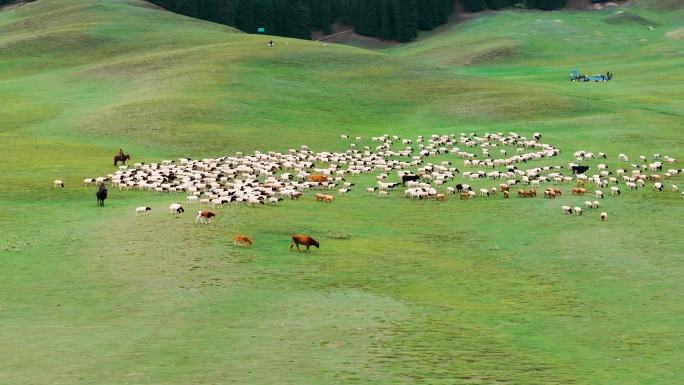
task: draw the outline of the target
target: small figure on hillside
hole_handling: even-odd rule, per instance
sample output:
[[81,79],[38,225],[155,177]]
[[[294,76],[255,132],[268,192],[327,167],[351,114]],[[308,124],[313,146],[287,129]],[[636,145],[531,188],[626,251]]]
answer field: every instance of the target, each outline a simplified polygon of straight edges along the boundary
[[272,47],[274,44],[273,40],[270,40],[267,45],[270,47]]

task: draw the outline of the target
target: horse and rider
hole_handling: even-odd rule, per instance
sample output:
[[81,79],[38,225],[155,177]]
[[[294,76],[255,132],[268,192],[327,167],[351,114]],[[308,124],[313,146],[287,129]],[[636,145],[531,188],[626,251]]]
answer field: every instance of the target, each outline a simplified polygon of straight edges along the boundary
[[124,166],[126,161],[126,160],[130,160],[130,154],[125,154],[123,151],[123,149],[119,149],[119,150],[115,156],[114,159],[114,165],[117,166],[119,161],[121,161]]

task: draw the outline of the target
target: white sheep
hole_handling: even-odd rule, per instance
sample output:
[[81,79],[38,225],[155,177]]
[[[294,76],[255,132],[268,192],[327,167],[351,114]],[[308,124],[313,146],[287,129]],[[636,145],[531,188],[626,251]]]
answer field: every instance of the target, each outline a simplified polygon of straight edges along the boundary
[[[595,190],[595,197],[598,198],[603,198],[603,192],[600,190]],[[611,189],[612,191],[612,188]]]
[[663,186],[662,183],[658,182],[656,182],[653,187],[655,191],[659,191],[659,192],[663,190]]
[[614,186],[612,187],[611,188],[611,195],[613,196],[617,196],[621,194],[621,192],[619,188]]
[[620,153],[618,159],[619,157],[619,161],[628,162],[628,157],[624,154]]
[[169,206],[169,210],[170,214],[179,214],[184,212],[184,209],[180,203],[174,203]]
[[54,180],[54,184],[53,184],[55,188],[64,188],[64,182],[61,180]]
[[151,208],[149,207],[137,207],[136,210],[135,208],[136,216],[143,215],[147,215],[151,210]]
[[388,196],[389,194],[389,192],[387,191],[379,191],[378,193],[378,197],[383,198]]
[[600,204],[600,202],[596,200],[594,202],[593,200],[592,208],[599,208]]
[[573,209],[569,206],[561,206],[562,212],[562,214],[566,214],[571,215],[573,214]]
[[186,199],[187,203],[190,204],[198,201],[199,197],[194,195],[189,195],[191,196],[187,196]]
[[674,193],[675,192],[679,191],[679,189],[677,185],[671,185],[671,189]]
[[580,207],[574,207],[573,210],[574,214],[578,216],[581,216],[582,214],[582,208]]
[[607,219],[608,215],[606,212],[602,212],[601,211],[600,216],[601,221],[605,221]]
[[586,208],[593,208],[593,203],[590,201],[585,201],[584,204]]

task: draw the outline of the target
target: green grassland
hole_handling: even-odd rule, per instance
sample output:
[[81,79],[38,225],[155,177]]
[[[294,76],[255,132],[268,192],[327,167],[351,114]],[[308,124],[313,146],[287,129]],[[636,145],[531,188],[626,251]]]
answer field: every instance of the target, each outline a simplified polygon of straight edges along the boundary
[[[617,153],[639,156],[660,152],[684,161],[684,44],[666,33],[684,27],[682,8],[663,10],[644,1],[625,9],[629,18],[615,18],[616,10],[488,13],[423,36],[417,42],[378,51],[281,38],[269,49],[265,38],[158,10],[141,1],[41,0],[0,13],[0,256],[0,384],[513,384],[670,385],[684,382],[684,279],[684,201],[678,193],[644,189],[601,201],[610,220],[601,223],[595,210],[581,217],[561,216],[559,206],[584,202],[565,193],[559,200],[480,198],[469,201],[408,201],[398,191],[385,200],[364,194],[363,187],[374,184],[373,174],[355,178],[357,190],[326,205],[307,197],[275,207],[217,209],[218,217],[210,226],[195,225],[192,213],[172,217],[164,208],[185,197],[111,189],[106,208],[96,208],[93,189],[80,186],[82,179],[112,173],[111,158],[121,146],[138,162],[228,155],[236,151],[285,151],[305,143],[316,151],[343,150],[339,134],[408,136],[468,132],[543,132],[545,141],[562,149],[561,157],[538,164],[567,164],[576,150],[607,151],[611,168],[618,168]],[[587,73],[613,71],[616,79],[608,83],[570,83],[566,75],[574,68]],[[289,235],[296,232],[312,234],[322,246],[308,253],[289,252]],[[232,248],[232,236],[247,233],[255,239],[254,248]],[[154,208],[148,217],[134,217],[133,208],[144,204]],[[64,179],[66,189],[53,189],[52,180]],[[478,181],[473,187],[489,187],[492,181]]]

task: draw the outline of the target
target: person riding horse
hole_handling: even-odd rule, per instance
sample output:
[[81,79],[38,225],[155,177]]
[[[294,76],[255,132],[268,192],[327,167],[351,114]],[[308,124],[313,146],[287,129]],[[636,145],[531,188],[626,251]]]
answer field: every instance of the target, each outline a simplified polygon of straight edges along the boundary
[[124,166],[127,159],[128,160],[130,159],[130,155],[123,152],[123,149],[120,148],[114,158],[114,165],[117,166],[119,161],[121,161]]

